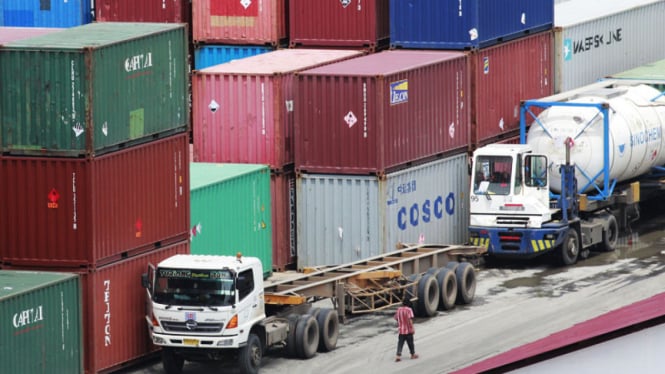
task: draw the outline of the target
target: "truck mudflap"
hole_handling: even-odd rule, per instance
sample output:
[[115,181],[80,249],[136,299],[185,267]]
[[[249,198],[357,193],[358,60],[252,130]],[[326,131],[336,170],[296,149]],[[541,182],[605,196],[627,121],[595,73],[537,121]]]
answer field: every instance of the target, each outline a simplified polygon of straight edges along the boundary
[[522,258],[526,259],[533,258],[554,250],[562,243],[567,227],[562,225],[549,228],[535,229],[512,228],[508,229],[504,228],[499,228],[493,229],[473,227],[469,228],[471,244],[487,248],[487,255],[499,258]]

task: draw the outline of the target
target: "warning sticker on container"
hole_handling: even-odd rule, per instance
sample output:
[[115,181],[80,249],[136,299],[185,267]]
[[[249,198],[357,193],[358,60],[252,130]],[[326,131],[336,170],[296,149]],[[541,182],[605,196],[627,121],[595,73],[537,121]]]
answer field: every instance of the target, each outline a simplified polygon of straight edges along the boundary
[[454,138],[455,136],[455,126],[454,122],[449,125],[449,129],[448,130],[450,138]]
[[358,120],[354,113],[351,110],[344,118],[344,120],[347,124],[349,128],[353,127],[357,122]]
[[208,107],[210,110],[210,111],[214,113],[219,109],[220,105],[213,99],[209,104]]

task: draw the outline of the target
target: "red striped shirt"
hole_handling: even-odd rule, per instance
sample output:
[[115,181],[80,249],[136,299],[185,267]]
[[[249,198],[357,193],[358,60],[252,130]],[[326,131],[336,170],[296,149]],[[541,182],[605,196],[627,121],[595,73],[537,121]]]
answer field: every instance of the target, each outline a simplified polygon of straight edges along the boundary
[[398,324],[398,334],[409,334],[413,333],[411,321],[414,317],[413,311],[410,307],[406,306],[402,306],[397,309],[394,317]]

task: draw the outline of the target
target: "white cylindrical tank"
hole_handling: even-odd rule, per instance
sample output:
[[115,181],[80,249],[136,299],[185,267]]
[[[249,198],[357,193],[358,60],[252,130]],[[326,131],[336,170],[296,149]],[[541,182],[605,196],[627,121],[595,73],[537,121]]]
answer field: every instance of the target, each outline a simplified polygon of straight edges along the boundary
[[[665,125],[665,98],[661,97],[655,100],[661,93],[648,85],[635,85],[596,89],[588,91],[583,91],[567,102],[574,103],[609,103],[609,179],[619,182],[634,178],[647,172],[653,167],[665,164],[665,141],[663,137]],[[550,188],[556,192],[560,192],[561,179],[558,166],[565,162],[565,151],[564,140],[570,136],[574,142],[570,155],[572,163],[576,164],[576,175],[580,192],[588,192],[594,189],[592,182],[602,187],[604,154],[603,139],[603,117],[596,107],[551,106],[537,117],[542,126],[532,122],[527,137],[527,144],[531,145],[535,153],[545,154],[550,158],[549,174]]]

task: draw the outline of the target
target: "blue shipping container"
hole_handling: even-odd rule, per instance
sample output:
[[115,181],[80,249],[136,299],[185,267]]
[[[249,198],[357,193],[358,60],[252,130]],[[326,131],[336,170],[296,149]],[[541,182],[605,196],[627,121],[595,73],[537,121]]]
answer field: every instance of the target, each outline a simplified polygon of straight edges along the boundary
[[553,28],[554,10],[554,0],[390,0],[390,32],[391,48],[439,49],[454,49],[461,50],[485,47],[529,34]]
[[44,1],[26,0],[0,0],[0,26],[27,27],[46,27],[65,28],[83,25],[92,22],[91,0],[74,0],[58,1],[48,0]]
[[232,60],[253,56],[267,52],[274,51],[274,47],[265,46],[249,45],[245,46],[239,45],[203,45],[196,48],[194,52],[194,61],[195,69],[199,70],[211,66],[228,62]]

